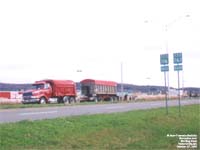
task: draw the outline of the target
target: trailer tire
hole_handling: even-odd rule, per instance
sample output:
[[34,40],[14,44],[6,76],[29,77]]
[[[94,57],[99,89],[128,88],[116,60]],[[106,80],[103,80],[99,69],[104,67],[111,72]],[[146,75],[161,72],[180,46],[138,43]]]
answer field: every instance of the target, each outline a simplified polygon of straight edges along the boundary
[[98,103],[99,99],[100,98],[96,97],[94,99],[95,103]]
[[42,99],[41,97],[39,103],[42,104],[46,104],[46,100],[43,96]]
[[115,99],[114,97],[110,97],[110,102],[113,103]]
[[113,97],[114,101],[118,101],[118,97],[116,96]]

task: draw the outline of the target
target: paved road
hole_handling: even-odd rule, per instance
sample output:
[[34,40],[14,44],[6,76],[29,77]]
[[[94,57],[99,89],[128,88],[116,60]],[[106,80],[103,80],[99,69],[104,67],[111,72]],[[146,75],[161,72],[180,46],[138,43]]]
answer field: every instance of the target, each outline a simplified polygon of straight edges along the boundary
[[[156,101],[152,102],[141,102],[125,103],[107,104],[91,105],[67,106],[57,107],[37,108],[30,108],[14,109],[0,110],[0,123],[15,122],[23,120],[36,120],[54,118],[66,116],[86,115],[91,114],[109,113],[118,112],[123,112],[132,110],[147,109],[165,107],[165,101]],[[183,100],[182,99],[181,104],[182,105],[200,104],[200,100]],[[173,101],[169,101],[169,106],[176,106],[178,105],[178,101],[174,100]]]

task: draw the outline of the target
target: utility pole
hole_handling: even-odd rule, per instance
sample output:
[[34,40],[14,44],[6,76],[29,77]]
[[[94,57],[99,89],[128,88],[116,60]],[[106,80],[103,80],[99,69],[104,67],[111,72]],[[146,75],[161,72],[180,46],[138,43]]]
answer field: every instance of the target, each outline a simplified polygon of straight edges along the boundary
[[121,62],[121,91],[122,101],[124,98],[124,93],[123,80],[123,62]]

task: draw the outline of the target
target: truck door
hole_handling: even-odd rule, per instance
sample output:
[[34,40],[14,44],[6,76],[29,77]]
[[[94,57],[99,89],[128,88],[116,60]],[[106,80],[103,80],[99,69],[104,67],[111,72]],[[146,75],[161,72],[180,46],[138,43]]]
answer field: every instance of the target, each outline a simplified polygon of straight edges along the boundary
[[47,97],[49,98],[52,97],[52,88],[50,84],[49,83],[45,83],[44,87],[45,91],[46,98]]

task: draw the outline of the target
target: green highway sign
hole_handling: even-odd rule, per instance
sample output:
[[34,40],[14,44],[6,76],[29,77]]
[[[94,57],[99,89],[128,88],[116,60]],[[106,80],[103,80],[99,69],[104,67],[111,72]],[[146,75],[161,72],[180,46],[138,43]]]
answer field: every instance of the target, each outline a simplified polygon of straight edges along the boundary
[[169,71],[169,66],[161,66],[161,72],[165,72]]
[[174,64],[178,64],[182,63],[182,53],[175,53],[173,54],[174,58],[173,56],[174,62]]
[[174,71],[179,71],[183,70],[183,66],[181,65],[174,65]]
[[160,64],[163,65],[167,65],[169,63],[168,54],[161,54],[160,57]]

